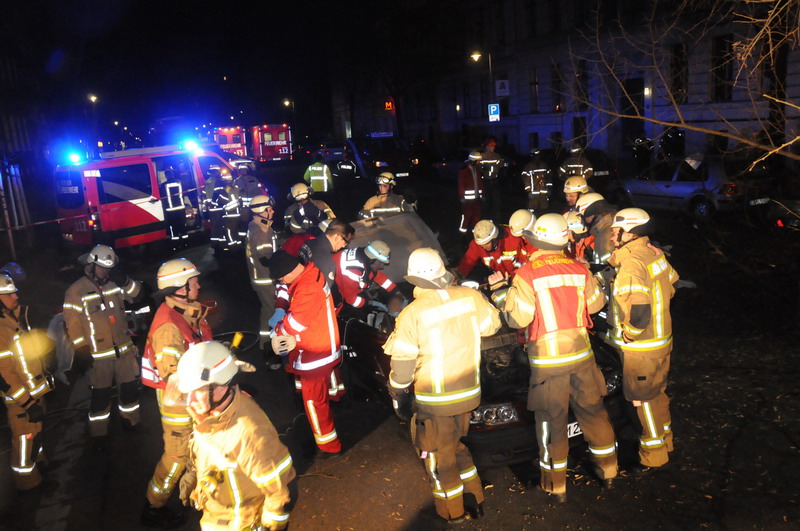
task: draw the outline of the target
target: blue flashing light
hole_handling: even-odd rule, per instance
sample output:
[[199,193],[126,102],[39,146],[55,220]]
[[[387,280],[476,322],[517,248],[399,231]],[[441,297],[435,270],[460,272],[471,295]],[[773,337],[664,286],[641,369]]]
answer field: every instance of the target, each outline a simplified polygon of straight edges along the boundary
[[189,139],[191,140],[185,140],[182,144],[184,148],[185,149],[191,151],[200,151],[201,149],[197,142],[193,140]]
[[68,155],[68,160],[73,164],[79,164],[81,161],[81,156],[77,153],[73,152]]

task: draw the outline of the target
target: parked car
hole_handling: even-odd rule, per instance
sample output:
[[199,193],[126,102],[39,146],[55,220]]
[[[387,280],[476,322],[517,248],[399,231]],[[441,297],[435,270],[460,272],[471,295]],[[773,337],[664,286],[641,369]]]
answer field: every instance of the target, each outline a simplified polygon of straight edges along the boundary
[[664,210],[687,213],[698,219],[708,219],[717,212],[730,212],[742,206],[747,198],[759,197],[769,186],[772,179],[762,166],[751,170],[747,161],[737,158],[696,154],[685,157],[660,161],[633,177],[617,179],[612,185],[610,199],[619,206],[637,206],[645,209]]
[[408,146],[401,139],[385,133],[377,133],[359,138],[349,138],[345,140],[351,149],[360,175],[369,180],[373,180],[379,174],[383,172],[392,172],[399,179],[408,178],[412,170],[412,158]]
[[318,154],[322,155],[324,163],[333,169],[337,163],[343,159],[345,151],[345,141],[340,140],[338,141],[323,141],[317,151]]

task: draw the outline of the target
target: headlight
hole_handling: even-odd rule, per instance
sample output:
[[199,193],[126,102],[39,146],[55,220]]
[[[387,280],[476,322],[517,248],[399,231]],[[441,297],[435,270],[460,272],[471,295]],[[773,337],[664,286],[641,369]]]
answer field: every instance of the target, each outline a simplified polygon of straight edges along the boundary
[[517,412],[512,403],[506,403],[502,404],[480,406],[471,412],[470,417],[470,424],[500,425],[517,421],[518,417]]

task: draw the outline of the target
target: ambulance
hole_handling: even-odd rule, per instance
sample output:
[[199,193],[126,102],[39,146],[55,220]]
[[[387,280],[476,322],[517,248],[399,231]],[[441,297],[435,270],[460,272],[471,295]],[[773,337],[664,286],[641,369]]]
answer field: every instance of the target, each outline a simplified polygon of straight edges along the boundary
[[214,127],[213,134],[214,141],[218,143],[221,149],[227,152],[236,154],[242,157],[248,157],[248,151],[247,132],[244,127],[236,126],[232,127]]
[[261,162],[268,161],[286,161],[291,160],[292,147],[291,142],[291,130],[289,124],[276,124],[268,125],[258,125],[251,128],[252,157]]
[[170,239],[177,210],[182,236],[196,233],[205,229],[203,185],[210,170],[218,169],[223,177],[236,175],[232,167],[218,154],[188,142],[184,145],[174,145],[100,153],[100,159],[58,166],[55,173],[55,186],[59,223],[63,238],[66,242],[83,246],[105,243],[116,249],[129,248],[143,248],[144,244]]

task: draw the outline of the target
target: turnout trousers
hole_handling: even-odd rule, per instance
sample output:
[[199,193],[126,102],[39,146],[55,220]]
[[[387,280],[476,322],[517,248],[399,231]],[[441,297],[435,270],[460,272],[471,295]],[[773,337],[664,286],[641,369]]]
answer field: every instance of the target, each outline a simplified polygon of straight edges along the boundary
[[91,437],[101,437],[107,435],[110,417],[112,390],[112,385],[116,383],[118,394],[118,409],[121,417],[133,425],[139,424],[140,418],[138,389],[135,379],[140,373],[139,365],[136,359],[136,349],[131,347],[121,354],[119,358],[111,357],[100,359],[94,359],[89,374],[89,383],[91,390],[91,399],[89,411],[89,429]]
[[341,442],[336,432],[330,405],[331,400],[338,401],[345,392],[344,385],[339,375],[339,368],[335,367],[328,376],[316,377],[307,377],[303,375],[295,375],[295,388],[301,392],[304,408],[318,448],[324,452],[331,453],[336,453],[342,450]]
[[257,285],[251,281],[251,286],[258,297],[261,307],[259,321],[259,347],[262,351],[271,344],[270,335],[270,328],[268,324],[269,320],[275,312],[275,292],[274,285]]
[[461,441],[462,437],[466,436],[469,428],[469,412],[453,416],[432,416],[424,419],[417,414],[412,421],[415,427],[414,442],[424,462],[429,481],[433,494],[437,514],[445,519],[458,518],[464,514],[464,493],[473,495],[477,503],[485,501],[481,482],[469,451]]
[[617,460],[615,435],[602,399],[606,391],[605,381],[600,370],[592,363],[584,363],[576,372],[566,374],[550,376],[532,386],[529,392],[528,409],[534,411],[535,415],[542,489],[548,492],[566,493],[566,473],[569,448],[568,435],[568,412],[571,407],[587,442],[593,459],[603,479],[615,478],[617,474]]
[[477,200],[467,200],[461,203],[462,214],[461,221],[458,232],[465,233],[472,230],[477,222],[481,219],[482,207],[480,200],[476,199]]
[[172,492],[179,481],[185,469],[188,457],[188,446],[192,431],[192,419],[185,407],[177,406],[171,406],[163,404],[163,389],[156,390],[162,423],[164,447],[163,455],[157,464],[153,475],[148,485],[146,496],[148,501],[152,506],[159,507],[165,506],[169,499]]
[[639,449],[640,463],[645,466],[654,467],[662,466],[668,462],[668,453],[673,450],[673,437],[669,407],[669,399],[665,392],[670,362],[670,350],[645,354],[628,350],[623,347],[623,390],[626,399],[633,402],[642,428]]
[[[20,490],[26,490],[38,486],[42,480],[40,472],[36,465],[38,461],[43,461],[42,448],[42,422],[33,423],[29,421],[25,410],[14,402],[6,402],[9,428],[11,432],[11,442],[10,463],[16,488]],[[39,403],[44,408],[44,400],[40,398]]]

